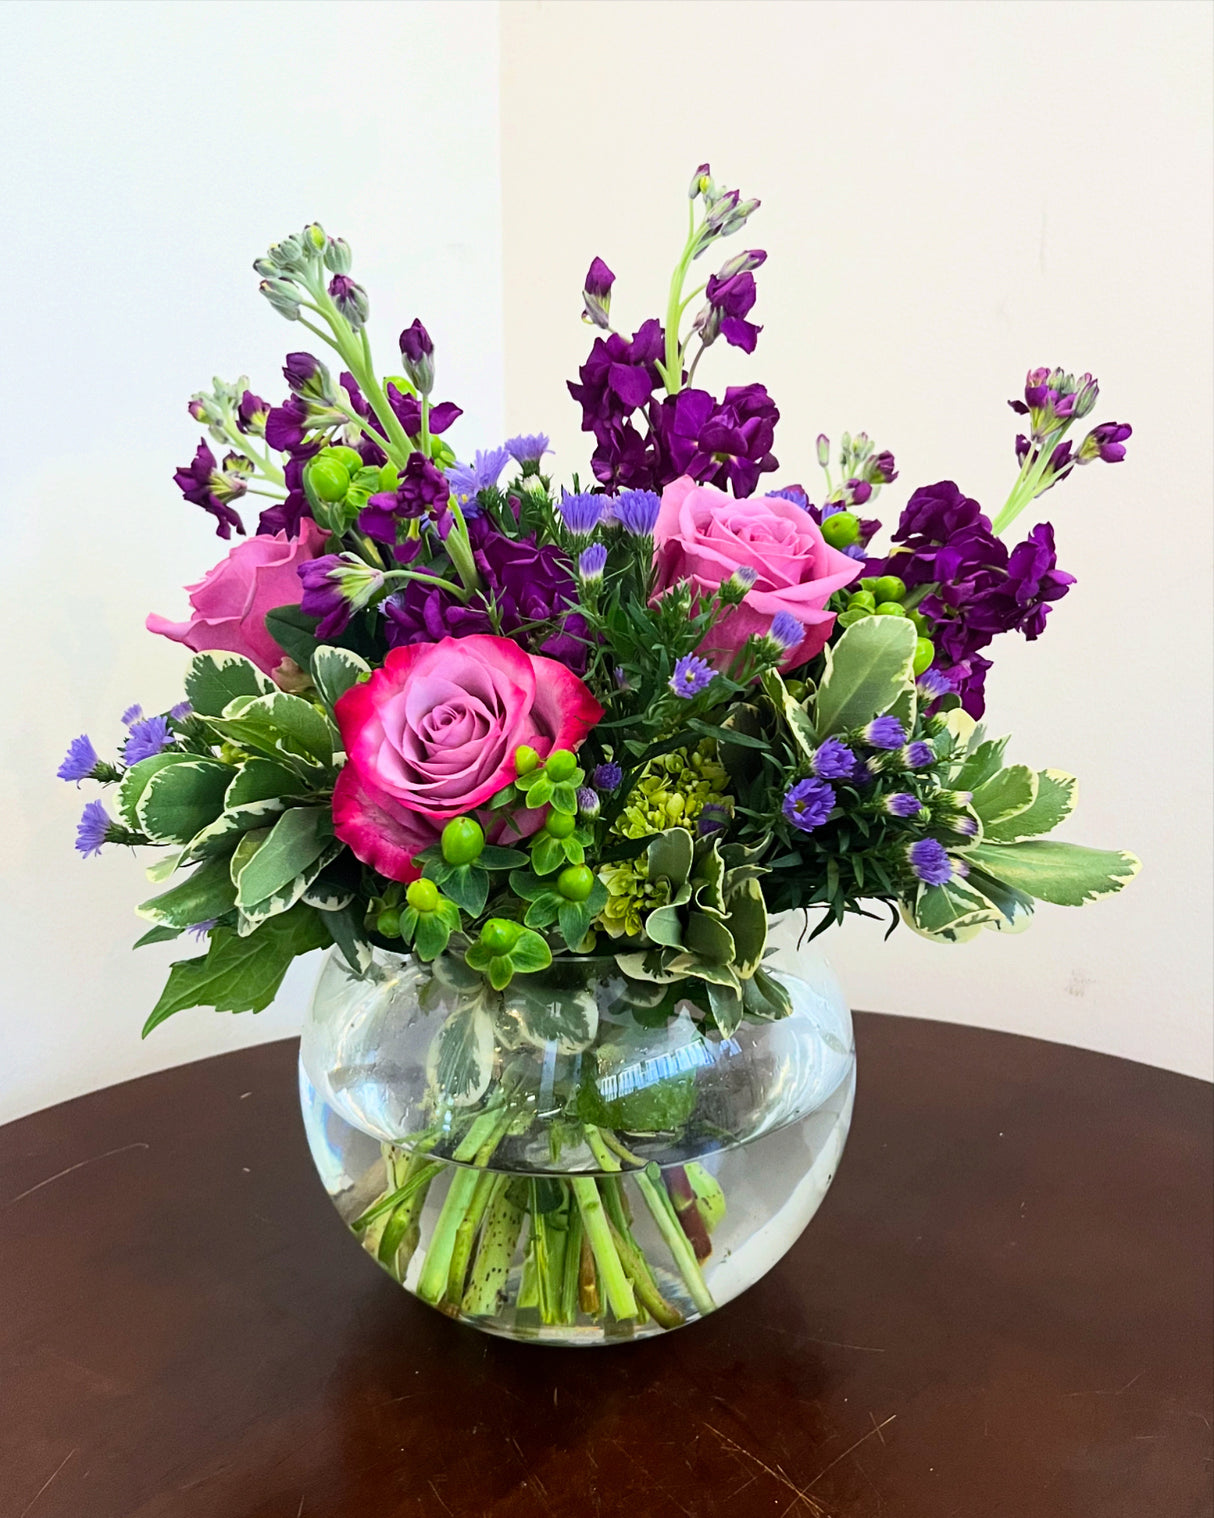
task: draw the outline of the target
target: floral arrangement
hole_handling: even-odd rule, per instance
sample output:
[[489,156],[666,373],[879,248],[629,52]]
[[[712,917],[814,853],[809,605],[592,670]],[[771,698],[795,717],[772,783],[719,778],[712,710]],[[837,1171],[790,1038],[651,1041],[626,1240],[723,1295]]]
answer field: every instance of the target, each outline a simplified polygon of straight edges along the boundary
[[[253,1012],[269,1004],[293,956],[333,943],[360,974],[374,948],[459,957],[497,991],[562,955],[611,954],[632,979],[694,986],[721,1031],[786,1009],[780,986],[763,968],[769,917],[791,909],[819,909],[816,931],[877,906],[937,942],[1024,927],[1037,900],[1073,906],[1119,889],[1138,868],[1133,856],[1049,840],[1076,801],[1073,777],[1012,762],[979,723],[993,640],[1012,631],[1035,640],[1074,579],[1056,567],[1053,526],[1042,521],[1015,545],[1005,535],[1030,504],[1088,463],[1121,461],[1130,426],[1104,422],[1072,436],[1098,402],[1092,375],[1034,368],[1012,409],[1024,420],[1011,492],[993,520],[951,480],[913,490],[884,548],[869,512],[898,476],[893,455],[862,434],[817,439],[818,489],[789,481],[773,452],[779,410],[762,384],[700,389],[700,364],[714,344],[754,352],[761,329],[752,319],[763,250],[743,250],[693,286],[702,259],[747,225],[759,202],[719,188],[703,165],[689,183],[689,234],[672,276],[666,310],[627,336],[610,325],[614,275],[598,257],[586,275],[583,318],[598,331],[570,392],[594,441],[589,480],[553,485],[545,436],[521,436],[460,462],[446,438],[460,408],[435,398],[435,345],[419,319],[400,333],[400,374],[382,378],[367,341],[368,295],[352,277],[350,247],[310,224],[254,263],[270,306],[337,356],[337,375],[310,351],[287,355],[287,399],[271,406],[240,380],[193,396],[188,410],[208,432],[175,482],[236,546],[189,591],[188,620],[148,617],[148,628],[193,650],[182,703],[151,716],[131,707],[119,759],[101,760],[87,736],[74,740],[59,775],[116,786],[116,817],[98,800],[86,805],[76,845],[87,856],[110,844],[162,846],[141,945],[193,933],[206,951],[175,963],[146,1029],[189,1005]],[[266,500],[251,538],[236,506]]]

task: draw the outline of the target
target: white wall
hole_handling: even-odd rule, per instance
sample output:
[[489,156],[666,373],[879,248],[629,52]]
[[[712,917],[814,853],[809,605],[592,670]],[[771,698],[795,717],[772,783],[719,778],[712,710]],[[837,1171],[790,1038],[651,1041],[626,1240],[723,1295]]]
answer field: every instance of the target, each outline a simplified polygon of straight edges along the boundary
[[308,336],[276,316],[258,295],[251,261],[273,240],[315,218],[349,240],[372,301],[373,333],[384,370],[394,368],[396,333],[419,313],[439,344],[440,391],[465,407],[455,442],[501,436],[502,417],[497,5],[486,3],[52,3],[7,3],[0,63],[0,175],[7,274],[2,311],[4,448],[0,448],[0,519],[5,562],[3,684],[0,1048],[0,1120],[117,1079],[295,1030],[315,967],[297,965],[277,1006],[255,1018],[182,1013],[141,1045],[138,1032],[160,989],[174,946],[129,949],[140,929],[132,908],[149,894],[140,863],[121,850],[85,862],[72,851],[76,815],[95,789],[76,790],[53,777],[68,739],[86,730],[102,750],[119,737],[118,714],[135,699],[159,710],[179,697],[183,650],[142,630],[146,611],[183,615],[182,585],[198,578],[225,550],[204,513],[180,500],[171,471],[191,457],[199,432],[184,410],[191,391],[245,371],[267,398],[282,398],[281,356]]
[[763,379],[784,412],[776,443],[785,481],[812,479],[814,434],[864,429],[896,454],[902,474],[877,513],[890,522],[914,485],[952,476],[994,511],[1012,482],[1015,420],[1005,406],[1032,364],[1094,370],[1104,385],[1098,416],[1134,423],[1129,463],[1085,470],[1042,503],[1058,532],[1061,564],[1080,580],[1038,644],[1001,640],[989,685],[992,722],[1015,735],[1015,757],[1079,774],[1083,798],[1070,837],[1137,850],[1144,873],[1125,895],[1080,912],[1042,908],[1028,934],[943,950],[902,932],[883,945],[879,923],[851,922],[832,942],[832,954],[856,1005],[1018,1030],[1209,1076],[1211,1072],[1210,916],[1211,134],[1211,10],[1202,3],[863,3],[510,3],[503,9],[503,119],[508,423],[552,432],[561,470],[586,469],[589,445],[565,388],[593,335],[578,322],[580,282],[593,253],[617,273],[612,314],[622,328],[663,310],[666,285],[685,232],[685,183],[705,158],[722,179],[765,202],[739,243],[768,249],[755,317],[768,326],[750,360],[718,343],[699,373],[708,385]]

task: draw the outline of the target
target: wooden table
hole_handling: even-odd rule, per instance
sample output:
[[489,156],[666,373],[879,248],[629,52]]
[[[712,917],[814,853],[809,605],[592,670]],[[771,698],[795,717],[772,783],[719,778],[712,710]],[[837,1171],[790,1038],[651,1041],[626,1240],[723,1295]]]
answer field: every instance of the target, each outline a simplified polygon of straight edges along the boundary
[[0,1128],[0,1513],[5,1518],[585,1518],[614,1515],[708,1518],[1208,1518],[1211,1512],[1211,1089],[1202,1083],[1126,1062],[1016,1037],[918,1021],[859,1015],[860,1094],[849,1152],[819,1219],[773,1273],[719,1315],[659,1342],[580,1353],[513,1345],[458,1327],[404,1295],[348,1239],[311,1168],[296,1108],[294,1045],[285,1042],[212,1059],[99,1092]]

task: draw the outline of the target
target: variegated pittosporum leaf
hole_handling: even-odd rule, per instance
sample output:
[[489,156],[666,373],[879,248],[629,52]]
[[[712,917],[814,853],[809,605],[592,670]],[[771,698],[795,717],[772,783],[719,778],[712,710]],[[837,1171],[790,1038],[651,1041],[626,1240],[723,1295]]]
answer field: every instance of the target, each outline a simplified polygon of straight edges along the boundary
[[195,654],[185,677],[185,692],[195,715],[203,717],[219,717],[233,700],[242,697],[256,697],[272,693],[276,687],[261,671],[246,658],[228,651],[210,651]]
[[965,852],[967,860],[998,881],[1029,896],[1058,905],[1077,906],[1117,892],[1137,874],[1142,864],[1135,855],[1124,851],[1099,850],[1049,839],[1034,839],[1008,844],[983,843]]
[[913,664],[917,635],[913,624],[906,618],[867,616],[846,629],[839,641],[825,650],[826,667],[814,699],[814,723],[817,740],[858,728],[889,711],[902,693],[914,684]]

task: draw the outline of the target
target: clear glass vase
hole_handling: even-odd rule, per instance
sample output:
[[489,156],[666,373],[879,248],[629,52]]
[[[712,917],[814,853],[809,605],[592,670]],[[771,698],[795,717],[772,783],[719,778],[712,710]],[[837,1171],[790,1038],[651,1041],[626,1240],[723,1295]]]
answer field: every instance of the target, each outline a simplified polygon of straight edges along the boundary
[[313,1158],[337,1210],[361,1244],[404,1288],[445,1313],[486,1332],[538,1343],[579,1346],[636,1340],[692,1322],[735,1298],[779,1261],[815,1215],[837,1170],[852,1112],[856,1068],[850,1015],[835,978],[815,951],[767,963],[791,996],[791,1013],[776,1020],[745,1020],[727,1037],[716,1027],[697,981],[663,985],[625,978],[610,958],[563,959],[541,974],[520,976],[500,995],[453,957],[429,964],[380,951],[362,979],[332,950],[322,968],[301,1042],[300,1080],[303,1115]]

